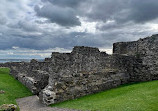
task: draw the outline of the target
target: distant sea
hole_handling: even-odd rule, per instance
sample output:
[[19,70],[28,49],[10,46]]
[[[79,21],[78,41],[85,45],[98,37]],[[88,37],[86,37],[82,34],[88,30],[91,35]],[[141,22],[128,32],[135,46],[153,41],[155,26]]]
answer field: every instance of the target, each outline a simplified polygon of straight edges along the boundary
[[[30,59],[0,59],[0,63],[13,62],[23,62],[21,61],[26,62],[30,62],[32,60]],[[37,59],[37,61],[43,61],[43,59]]]

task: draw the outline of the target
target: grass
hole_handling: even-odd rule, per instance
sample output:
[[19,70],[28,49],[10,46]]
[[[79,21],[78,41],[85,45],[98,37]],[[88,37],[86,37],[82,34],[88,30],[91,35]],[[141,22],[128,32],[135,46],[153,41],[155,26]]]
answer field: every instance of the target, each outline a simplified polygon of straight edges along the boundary
[[16,99],[19,98],[25,97],[27,96],[31,96],[32,94],[27,88],[18,81],[13,78],[13,77],[9,75],[9,69],[7,68],[0,68],[0,90],[6,91],[5,92],[4,94],[0,94],[0,106],[4,104],[16,104]]
[[158,81],[150,81],[152,82],[147,82],[139,83],[124,85],[115,89],[113,89],[99,93],[82,97],[78,99],[68,101],[57,104],[51,105],[53,107],[66,108],[73,109],[77,109],[85,111],[89,110],[92,111],[158,111]]

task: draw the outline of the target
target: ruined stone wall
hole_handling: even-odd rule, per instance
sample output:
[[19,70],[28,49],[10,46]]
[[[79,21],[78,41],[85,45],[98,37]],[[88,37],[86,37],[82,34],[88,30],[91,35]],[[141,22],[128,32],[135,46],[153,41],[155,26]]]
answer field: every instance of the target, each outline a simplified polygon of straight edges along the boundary
[[113,44],[113,53],[121,54],[134,55],[140,54],[146,56],[147,54],[147,50],[153,49],[152,50],[154,49],[152,48],[157,48],[157,44],[158,34],[156,35],[152,35],[151,37],[147,37],[143,39],[139,39],[138,41],[126,42],[118,42]]
[[81,47],[75,47],[72,52],[73,53],[67,54],[53,53],[52,56],[52,65],[49,72],[50,76],[49,77],[49,83],[47,87],[43,90],[41,91],[39,96],[41,101],[46,104],[58,103],[59,102],[63,101],[77,98],[86,95],[91,94],[102,91],[108,89],[116,87],[122,84],[128,83],[130,77],[128,72],[127,71],[127,63],[132,63],[129,61],[133,61],[133,58],[128,56],[117,55],[107,55],[106,53],[100,52],[97,48]]
[[134,42],[122,42],[114,43],[113,46],[113,53],[122,54],[134,55],[137,54],[138,50],[138,42],[136,41],[132,41]]
[[147,65],[148,67],[149,74],[148,75],[149,80],[157,80],[158,78],[158,35],[153,35],[153,36],[143,39],[139,40],[138,43],[139,44],[138,47],[139,47],[138,50],[139,48],[138,53],[139,57],[142,58],[142,63],[143,65]]
[[52,57],[51,58],[47,58],[44,62],[39,62],[35,60],[33,60],[29,63],[24,62],[14,63],[7,63],[7,65],[11,70],[11,74],[17,79],[30,89],[34,94],[39,94],[40,100],[47,105],[50,104],[61,102],[66,100],[73,99],[86,95],[91,94],[102,91],[108,89],[116,87],[122,84],[128,83],[130,78],[130,74],[127,70],[130,63],[133,63],[134,59],[133,57],[115,54],[116,55],[109,55],[104,52],[100,52],[98,48],[84,47],[74,47],[73,51],[70,53],[58,53],[56,52],[52,53]]
[[[135,57],[140,60],[139,61],[138,64],[134,64],[133,67],[133,81],[142,81],[157,80],[158,78],[158,61],[157,63],[158,57],[158,35],[152,35],[151,37],[143,38],[145,39],[140,39],[137,41],[132,42],[128,42],[114,43],[113,48],[114,46],[113,52],[119,54],[124,54],[136,56]],[[132,44],[134,45],[131,45]],[[123,50],[125,51],[122,51]]]
[[[45,88],[48,84],[49,79],[49,75],[47,71],[46,71],[48,67],[47,64],[47,62],[39,62],[35,60],[33,60],[29,63],[30,62],[15,62],[0,64],[0,67],[6,67],[10,68],[10,74],[15,77],[15,79],[19,80],[19,81],[31,90],[33,94],[39,94],[40,91]],[[43,70],[44,69],[46,70]]]
[[38,94],[40,99],[43,103],[48,105],[60,102],[67,100],[74,99],[86,95],[91,94],[119,86],[119,85],[127,83],[144,81],[157,80],[158,78],[158,48],[157,43],[158,45],[158,38],[156,34],[151,37],[132,42],[128,42],[114,43],[113,55],[109,55],[104,52],[100,52],[98,48],[86,47],[80,46],[82,47],[74,47],[72,53],[63,53],[53,52],[51,58],[45,58],[44,62],[40,62],[33,60],[28,63],[24,62],[16,63],[10,63],[4,64],[11,69],[11,73],[14,77],[20,81],[31,90],[34,94]]
[[[142,59],[137,59],[133,56],[120,55],[120,54],[107,55],[106,53],[101,52],[97,49],[90,48],[88,47],[75,47],[72,52],[72,53],[67,54],[57,53],[53,53],[52,56],[51,60],[53,64],[51,64],[49,71],[49,84],[41,91],[39,95],[40,99],[43,103],[48,105],[51,104],[60,102],[81,97],[85,95],[91,94],[109,89],[119,86],[122,84],[139,81],[139,79],[135,73],[138,69],[144,67],[141,63]],[[91,52],[91,49],[95,50]]]

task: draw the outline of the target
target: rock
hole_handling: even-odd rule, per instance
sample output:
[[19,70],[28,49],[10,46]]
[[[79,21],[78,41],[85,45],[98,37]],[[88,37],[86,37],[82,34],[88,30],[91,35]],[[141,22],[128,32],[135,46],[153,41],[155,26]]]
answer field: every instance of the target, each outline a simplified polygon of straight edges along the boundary
[[5,111],[19,111],[17,109],[17,105],[11,104],[2,104],[4,105],[0,106],[0,110]]
[[5,92],[6,91],[0,90],[0,94],[4,94]]
[[45,89],[41,91],[39,95],[39,100],[43,103],[47,105],[49,105],[53,103],[55,103],[56,95],[56,93],[52,91],[49,90],[49,89]]

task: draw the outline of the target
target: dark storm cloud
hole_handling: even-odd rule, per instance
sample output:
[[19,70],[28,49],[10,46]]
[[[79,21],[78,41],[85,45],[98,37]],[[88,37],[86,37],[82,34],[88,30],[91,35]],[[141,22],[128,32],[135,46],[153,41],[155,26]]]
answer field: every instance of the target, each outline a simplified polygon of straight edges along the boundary
[[96,0],[91,0],[93,1],[91,5],[91,11],[87,13],[87,15],[89,18],[90,19],[96,20],[100,20],[104,22],[106,22],[108,20],[114,20],[118,23],[125,23],[131,21],[137,23],[142,23],[150,21],[155,19],[158,18],[158,1],[156,0],[127,0],[129,1],[123,0],[100,0],[96,2]]
[[7,22],[7,18],[6,18],[2,16],[0,16],[0,25],[5,25]]
[[93,46],[97,47],[104,46],[108,46],[106,47],[112,46],[112,41],[114,41],[116,35],[114,34],[112,39],[109,34],[99,34],[97,35],[89,33],[83,32],[72,32],[72,33],[56,35],[49,34],[45,34],[40,36],[29,36],[15,35],[9,36],[11,35],[3,35],[3,38],[0,37],[0,42],[1,46],[0,49],[10,49],[13,47],[11,46],[16,46],[22,48],[35,49],[39,50],[43,50],[51,48],[55,48],[56,47],[69,49],[76,45],[81,46]]
[[[24,10],[21,10],[21,7],[16,7],[17,4],[15,0],[11,4],[8,0],[8,5],[1,5],[6,2],[0,0],[0,13],[2,13],[0,17],[0,49],[10,49],[14,46],[31,49],[43,50],[57,47],[69,49],[77,45],[93,46],[98,47],[103,47],[107,48],[112,47],[112,43],[122,41],[136,40],[140,37],[144,37],[153,33],[155,33],[151,27],[144,26],[145,23],[152,23],[153,19],[157,24],[156,20],[158,17],[158,0],[42,0],[43,2],[31,4],[29,0],[24,0],[24,3],[21,1],[19,6],[23,6]],[[92,22],[96,23],[96,31],[91,31],[94,27],[86,24],[92,24]],[[15,12],[11,14],[7,12]],[[28,6],[23,4],[30,4]],[[33,10],[33,6],[36,6]]]
[[127,1],[123,0],[100,0],[96,2],[96,0],[89,0],[89,2],[87,2],[87,9],[90,11],[86,12],[86,16],[90,19],[94,20],[95,21],[97,20],[106,22],[108,20],[115,19],[113,18],[117,15],[115,14],[118,13],[123,9],[125,8],[125,5]]
[[36,24],[34,23],[29,22],[25,21],[19,21],[16,23],[11,23],[7,25],[7,26],[11,28],[25,30],[23,31],[30,32],[36,32],[40,31],[40,30]]
[[49,19],[52,23],[56,23],[62,26],[69,26],[67,27],[71,26],[74,27],[72,26],[77,26],[81,25],[81,23],[77,17],[76,18],[76,14],[73,9],[66,7],[65,8],[56,6],[49,4],[50,5],[45,5],[41,8],[40,9],[37,5],[35,8],[35,12],[36,11],[38,16],[44,17]]
[[25,21],[19,21],[17,25],[20,26],[18,27],[28,32],[33,32],[37,31],[38,32],[40,30],[36,24],[29,23]]
[[[63,26],[76,26],[81,25],[81,24],[79,20],[76,16],[82,17],[86,17],[88,22],[89,21],[99,21],[106,22],[109,20],[115,20],[118,25],[123,24],[129,22],[139,23],[143,23],[156,19],[158,16],[158,1],[156,0],[108,0],[60,0],[41,0],[44,2],[44,6],[42,8],[36,7],[35,10],[36,11],[38,16],[44,17],[50,19],[52,23],[56,23]],[[48,2],[50,3],[45,3]]]
[[48,1],[53,4],[56,5],[67,7],[73,7],[76,8],[79,4],[80,6],[80,2],[81,3],[86,0],[41,0],[44,2]]
[[128,18],[127,16],[127,19],[132,20],[137,23],[141,23],[155,19],[158,17],[158,1],[156,0],[142,0],[144,1],[140,0],[131,0],[130,5],[130,13]]

